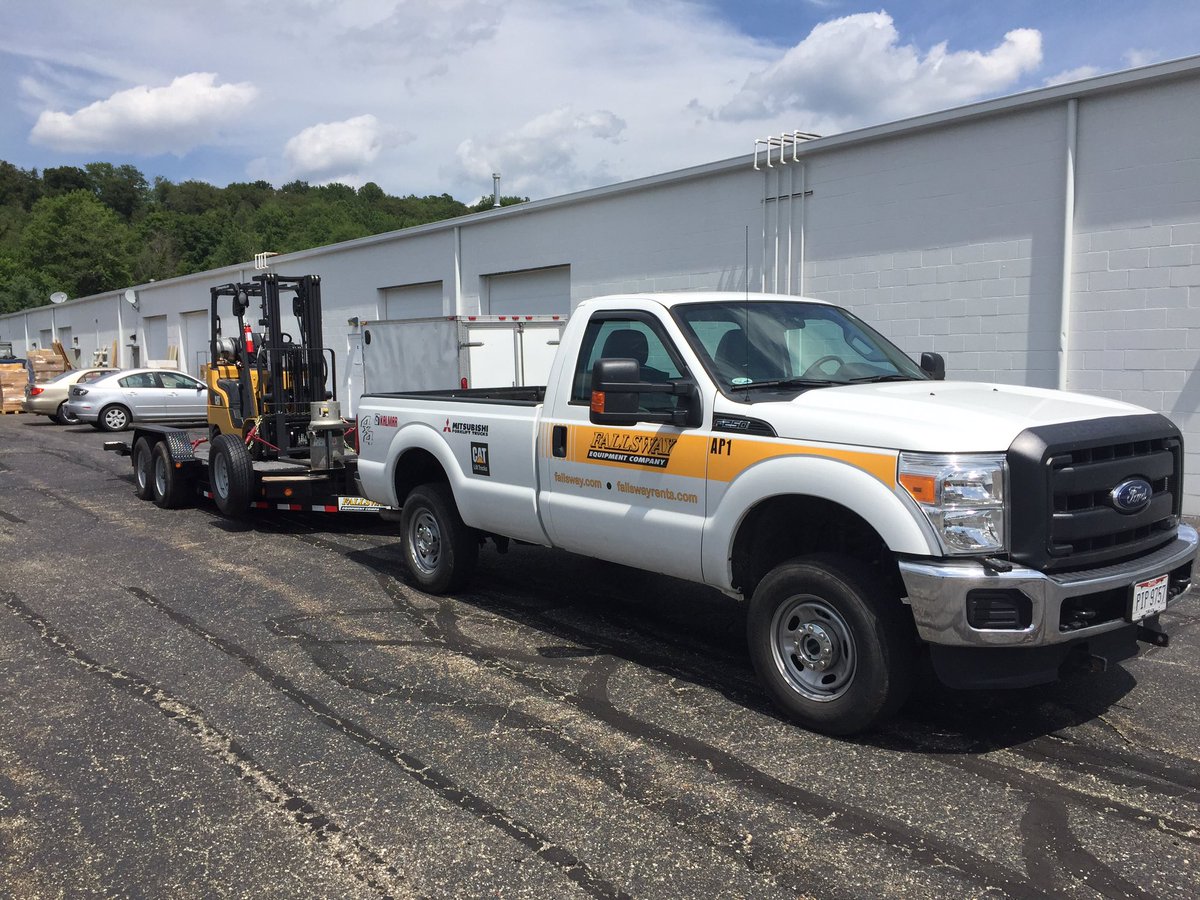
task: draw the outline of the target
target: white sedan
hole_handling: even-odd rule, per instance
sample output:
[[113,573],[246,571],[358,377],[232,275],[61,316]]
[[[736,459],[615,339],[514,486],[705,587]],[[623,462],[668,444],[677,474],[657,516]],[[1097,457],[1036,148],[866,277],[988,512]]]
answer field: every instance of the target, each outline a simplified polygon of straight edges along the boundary
[[163,369],[132,369],[115,373],[84,384],[71,386],[67,406],[67,412],[98,429],[108,431],[123,431],[133,422],[170,422],[183,424],[207,421],[207,390],[205,384],[194,377],[175,370]]

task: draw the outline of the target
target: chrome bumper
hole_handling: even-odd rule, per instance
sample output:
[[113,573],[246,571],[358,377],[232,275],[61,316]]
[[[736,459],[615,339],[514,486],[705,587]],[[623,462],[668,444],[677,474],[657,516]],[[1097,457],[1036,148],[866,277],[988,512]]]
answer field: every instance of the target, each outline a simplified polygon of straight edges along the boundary
[[[1035,647],[1067,642],[1128,626],[1124,618],[1066,631],[1059,630],[1062,604],[1071,598],[1131,587],[1136,583],[1189,566],[1196,556],[1198,540],[1196,529],[1181,524],[1176,540],[1151,554],[1113,566],[1084,571],[1059,574],[1048,574],[1015,565],[1011,572],[992,572],[975,560],[901,560],[899,565],[920,638],[930,643],[954,646],[980,646]],[[1021,591],[1033,604],[1032,625],[1022,630],[977,629],[967,624],[967,594],[974,589]],[[1183,594],[1180,589],[1169,603]]]

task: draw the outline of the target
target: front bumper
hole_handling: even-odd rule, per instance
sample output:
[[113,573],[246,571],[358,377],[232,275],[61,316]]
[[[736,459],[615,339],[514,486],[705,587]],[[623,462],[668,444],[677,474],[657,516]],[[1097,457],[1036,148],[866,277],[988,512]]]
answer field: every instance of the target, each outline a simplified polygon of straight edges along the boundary
[[[1130,626],[1123,613],[1113,616],[1113,597],[1139,582],[1170,572],[1172,600],[1177,599],[1190,584],[1192,564],[1197,553],[1198,535],[1193,527],[1180,524],[1176,540],[1148,555],[1115,565],[1084,571],[1050,574],[1015,565],[1010,572],[991,571],[975,560],[930,559],[904,559],[899,564],[919,636],[931,644],[955,647],[1040,647],[1077,641]],[[1019,629],[974,628],[967,620],[967,599],[970,592],[975,591],[1017,590],[1032,602],[1032,614],[1029,626]],[[1086,606],[1088,598],[1096,598],[1095,624],[1080,626],[1077,616],[1067,624],[1063,605]]]

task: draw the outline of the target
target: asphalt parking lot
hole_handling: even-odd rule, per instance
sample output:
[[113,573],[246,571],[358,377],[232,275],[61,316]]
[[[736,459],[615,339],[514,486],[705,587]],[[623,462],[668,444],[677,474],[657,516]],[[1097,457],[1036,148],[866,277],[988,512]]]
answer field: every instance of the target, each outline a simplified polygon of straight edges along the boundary
[[101,450],[107,434],[6,414],[0,427],[0,897],[1195,897],[1200,891],[1200,603],[1191,593],[1163,618],[1173,643],[1096,675],[1022,692],[954,693],[928,684],[885,732],[852,742],[806,733],[777,718],[758,693],[743,644],[744,610],[734,600],[682,582],[537,548],[486,549],[472,588],[448,599],[423,595],[404,580],[394,526],[368,517],[260,513],[245,523],[226,522],[209,503],[169,512],[135,499],[129,460]]

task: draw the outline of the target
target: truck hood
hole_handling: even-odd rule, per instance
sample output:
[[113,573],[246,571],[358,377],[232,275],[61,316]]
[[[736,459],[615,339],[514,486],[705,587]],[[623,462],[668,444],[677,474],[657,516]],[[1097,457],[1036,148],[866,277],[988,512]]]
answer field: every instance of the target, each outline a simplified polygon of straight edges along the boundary
[[984,383],[919,381],[810,389],[789,400],[742,404],[718,397],[717,411],[769,422],[780,438],[926,452],[1004,452],[1021,431],[1036,426],[1120,416],[1148,414],[1148,410],[1131,404],[1072,393],[1028,387]]

